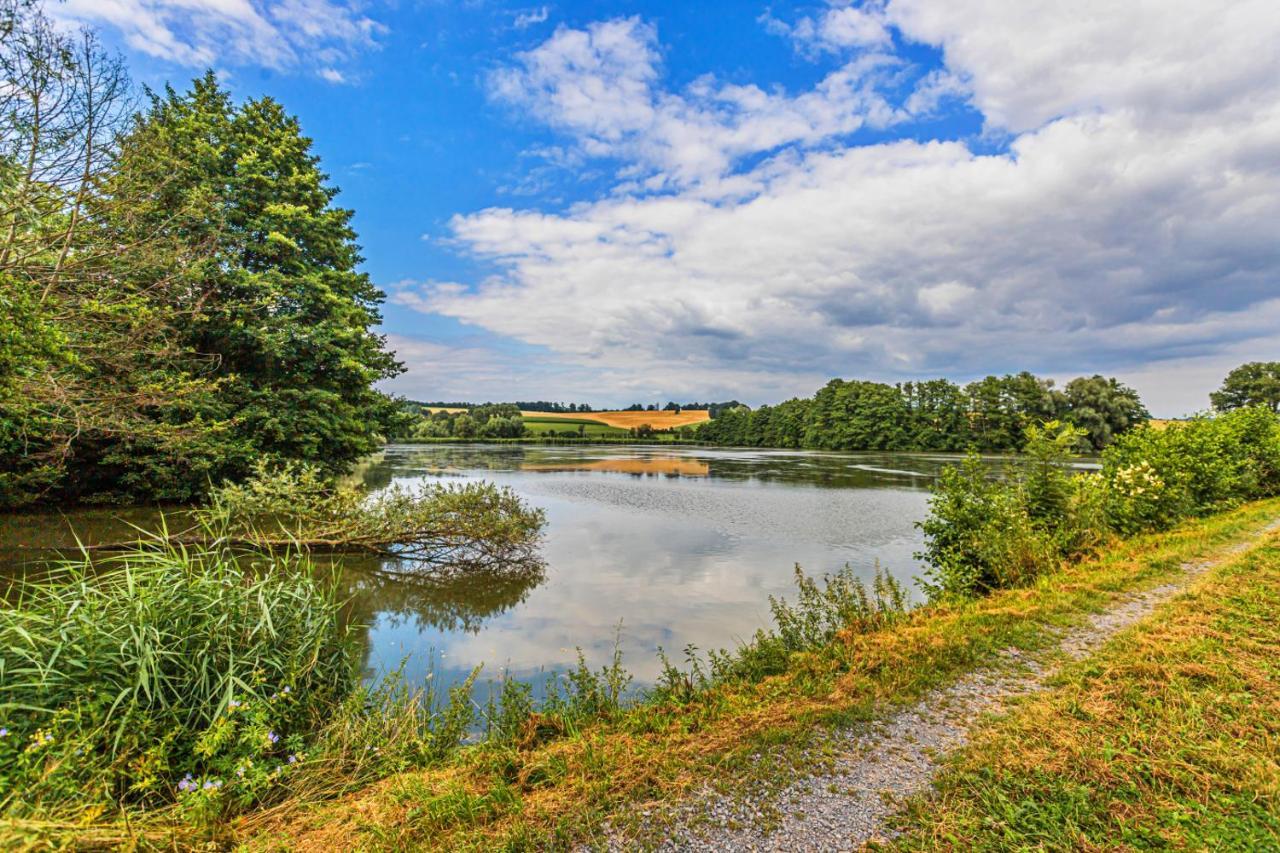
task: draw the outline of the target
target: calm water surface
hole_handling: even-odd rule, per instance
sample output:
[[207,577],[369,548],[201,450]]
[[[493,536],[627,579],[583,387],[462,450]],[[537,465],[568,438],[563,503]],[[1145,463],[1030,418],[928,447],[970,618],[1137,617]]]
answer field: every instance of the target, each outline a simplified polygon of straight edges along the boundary
[[[792,595],[795,564],[815,575],[849,565],[862,577],[872,577],[877,563],[913,590],[919,568],[911,555],[922,543],[913,525],[926,514],[927,487],[951,456],[908,454],[860,454],[623,446],[395,445],[363,466],[358,474],[373,488],[440,480],[489,480],[509,486],[548,515],[542,554],[547,568],[540,577],[515,579],[486,575],[443,580],[388,561],[346,558],[342,574],[353,620],[365,625],[366,671],[372,678],[402,665],[411,682],[432,672],[440,686],[462,679],[480,662],[491,677],[503,669],[535,681],[575,663],[577,646],[594,667],[609,661],[617,638],[627,666],[643,684],[658,675],[657,647],[678,658],[689,643],[701,649],[731,647],[769,623],[769,596]],[[145,515],[96,510],[66,516],[0,516],[0,563],[16,564],[13,544],[69,546],[70,529],[88,540],[120,537],[121,518],[145,521]]]
[[433,664],[438,678],[460,679],[479,662],[526,678],[574,664],[577,646],[595,667],[608,661],[618,639],[627,667],[644,683],[658,675],[657,647],[677,657],[689,643],[703,649],[732,646],[769,623],[769,595],[792,595],[795,564],[815,575],[850,564],[860,576],[872,577],[877,563],[913,589],[920,538],[913,523],[926,515],[927,488],[949,456],[854,454],[692,448],[483,446],[393,446],[363,472],[367,484],[376,487],[444,478],[487,479],[512,488],[547,513],[548,523],[542,553],[548,567],[540,582],[496,582],[492,578],[464,579],[441,584],[387,576],[368,569],[349,574],[360,588],[369,629],[368,665],[372,673],[405,663],[407,676],[422,677]]

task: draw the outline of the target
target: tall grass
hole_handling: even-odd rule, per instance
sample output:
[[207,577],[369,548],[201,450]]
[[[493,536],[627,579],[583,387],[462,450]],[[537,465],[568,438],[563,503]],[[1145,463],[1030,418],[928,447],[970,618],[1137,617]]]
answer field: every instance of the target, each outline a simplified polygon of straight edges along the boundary
[[278,559],[250,566],[225,550],[197,551],[156,545],[100,559],[64,563],[43,580],[24,582],[11,606],[0,611],[0,759],[0,798],[7,807],[45,808],[70,803],[81,809],[130,802],[165,803],[195,780],[228,782],[247,761],[261,766],[283,764],[323,712],[352,688],[356,664],[332,583],[317,576],[306,559]]

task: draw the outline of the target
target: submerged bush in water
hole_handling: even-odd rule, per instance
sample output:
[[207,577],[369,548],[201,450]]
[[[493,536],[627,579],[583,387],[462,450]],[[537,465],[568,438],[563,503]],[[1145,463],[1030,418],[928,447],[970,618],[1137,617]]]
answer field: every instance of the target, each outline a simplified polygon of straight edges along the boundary
[[209,505],[198,513],[206,529],[220,537],[258,547],[299,545],[340,550],[363,550],[455,566],[491,565],[531,560],[545,524],[545,513],[530,507],[511,490],[485,482],[458,484],[431,484],[412,489],[397,485],[371,494],[356,484],[328,482],[315,468],[291,465],[273,469],[262,463],[249,481],[226,484],[212,492]]

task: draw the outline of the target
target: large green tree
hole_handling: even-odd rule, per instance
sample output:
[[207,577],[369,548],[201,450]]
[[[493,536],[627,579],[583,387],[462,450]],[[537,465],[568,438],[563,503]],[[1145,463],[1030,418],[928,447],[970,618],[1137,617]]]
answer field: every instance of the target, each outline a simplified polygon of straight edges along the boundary
[[[120,155],[102,196],[132,199],[126,207],[107,205],[99,219],[120,245],[159,240],[173,251],[149,254],[146,278],[180,283],[166,290],[175,297],[163,308],[177,317],[184,345],[205,365],[214,389],[195,411],[187,404],[160,417],[200,418],[217,425],[203,448],[194,476],[171,478],[165,497],[184,498],[196,495],[208,480],[240,474],[258,457],[307,460],[337,470],[375,448],[396,413],[394,405],[372,385],[402,369],[374,331],[383,295],[357,267],[361,260],[351,225],[352,211],[331,204],[336,195],[296,120],[269,97],[236,105],[209,72],[185,94],[170,89],[155,95],[120,143]],[[142,485],[175,462],[142,440],[119,444],[99,460],[118,482]]]
[[1264,406],[1275,412],[1280,412],[1280,361],[1267,362],[1250,362],[1233,369],[1227,376],[1219,389],[1211,394],[1211,401],[1214,408],[1224,411],[1251,406]]
[[1147,421],[1151,417],[1136,391],[1113,378],[1095,375],[1071,380],[1064,389],[1067,406],[1063,415],[1066,420],[1085,431],[1085,438],[1093,450],[1100,450],[1110,444],[1115,437]]

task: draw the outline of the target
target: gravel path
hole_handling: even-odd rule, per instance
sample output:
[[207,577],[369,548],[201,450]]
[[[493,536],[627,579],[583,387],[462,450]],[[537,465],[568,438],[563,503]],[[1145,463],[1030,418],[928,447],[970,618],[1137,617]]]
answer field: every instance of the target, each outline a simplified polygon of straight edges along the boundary
[[[708,792],[679,807],[672,835],[659,847],[660,851],[711,850],[750,851],[827,851],[859,849],[867,841],[891,837],[886,823],[902,800],[926,790],[944,756],[967,743],[970,728],[986,714],[1001,712],[1010,700],[1038,690],[1055,669],[1011,649],[999,664],[969,675],[870,730],[832,733],[835,761],[827,772],[795,781],[780,792],[775,802],[750,805]],[[1068,660],[1081,660],[1115,635],[1144,618],[1216,563],[1250,548],[1257,541],[1257,537],[1217,553],[1212,560],[1183,564],[1183,574],[1172,582],[1121,598],[1114,606],[1063,635],[1059,648]],[[609,849],[625,849],[620,839],[610,839]],[[1266,527],[1266,532],[1280,527],[1279,520]]]

